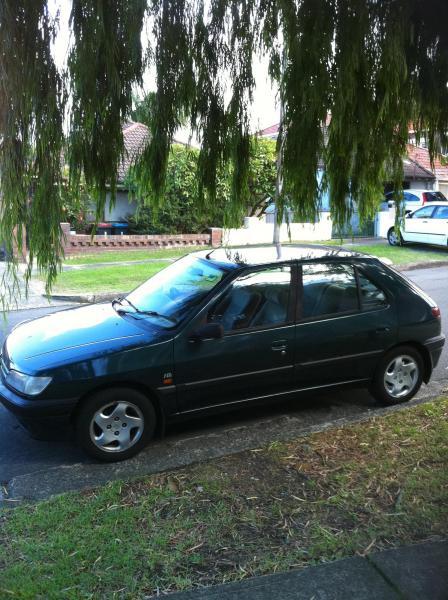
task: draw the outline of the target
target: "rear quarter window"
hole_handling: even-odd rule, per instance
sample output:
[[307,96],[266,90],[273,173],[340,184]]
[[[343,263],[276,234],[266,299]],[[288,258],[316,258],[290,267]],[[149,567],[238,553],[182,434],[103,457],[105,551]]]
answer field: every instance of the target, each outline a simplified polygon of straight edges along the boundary
[[361,303],[361,309],[366,310],[384,307],[388,304],[387,298],[385,292],[370,280],[365,274],[358,270],[358,279]]

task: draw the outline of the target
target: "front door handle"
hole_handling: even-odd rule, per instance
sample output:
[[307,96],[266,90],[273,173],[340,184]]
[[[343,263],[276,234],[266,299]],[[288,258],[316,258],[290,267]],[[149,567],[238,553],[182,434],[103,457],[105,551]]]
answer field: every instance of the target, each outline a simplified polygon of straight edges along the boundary
[[287,348],[287,340],[280,340],[273,342],[271,348],[274,351],[280,351],[285,352]]

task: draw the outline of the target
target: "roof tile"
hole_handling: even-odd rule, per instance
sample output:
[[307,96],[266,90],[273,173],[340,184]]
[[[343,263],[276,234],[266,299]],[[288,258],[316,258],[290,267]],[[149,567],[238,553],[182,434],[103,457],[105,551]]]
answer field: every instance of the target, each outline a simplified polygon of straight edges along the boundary
[[127,122],[122,126],[124,140],[125,152],[123,159],[118,169],[118,181],[123,182],[130,167],[137,157],[143,150],[149,138],[149,131],[148,127],[141,123],[133,122]]
[[407,152],[409,159],[413,161],[428,171],[434,174],[439,179],[444,180],[448,180],[448,164],[444,165],[439,158],[435,158],[434,163],[434,170],[432,168],[428,149],[410,144],[407,144]]

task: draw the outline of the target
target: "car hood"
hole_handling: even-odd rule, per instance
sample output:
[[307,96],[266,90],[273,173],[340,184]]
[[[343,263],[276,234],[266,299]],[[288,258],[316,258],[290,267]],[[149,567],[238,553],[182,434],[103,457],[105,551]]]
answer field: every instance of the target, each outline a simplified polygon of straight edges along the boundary
[[3,352],[7,366],[31,374],[35,372],[113,352],[167,340],[170,336],[151,327],[146,321],[121,316],[107,303],[86,306],[54,313],[19,325],[7,337]]

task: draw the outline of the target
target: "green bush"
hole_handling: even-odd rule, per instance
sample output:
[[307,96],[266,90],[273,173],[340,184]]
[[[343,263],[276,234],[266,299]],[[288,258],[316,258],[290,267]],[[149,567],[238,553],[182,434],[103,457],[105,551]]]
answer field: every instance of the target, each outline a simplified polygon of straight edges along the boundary
[[[152,234],[199,233],[212,226],[221,226],[223,221],[223,211],[218,207],[211,210],[201,210],[198,201],[198,190],[196,174],[197,156],[197,150],[180,145],[174,144],[171,150],[168,167],[164,198],[158,207],[150,193],[145,198],[138,198],[140,205],[135,215],[129,215],[128,220],[131,233],[143,233]],[[132,171],[128,174],[127,183],[132,194],[136,195],[138,186],[134,179]]]
[[62,209],[65,221],[70,223],[71,229],[75,230],[78,233],[90,233],[92,227],[91,223],[94,218],[93,202],[91,198],[84,189],[80,189],[78,193],[75,194],[67,188],[62,190],[62,198],[63,202]]

